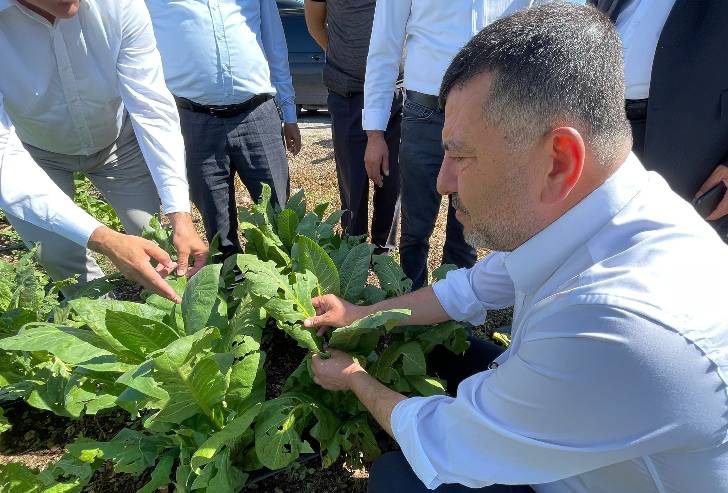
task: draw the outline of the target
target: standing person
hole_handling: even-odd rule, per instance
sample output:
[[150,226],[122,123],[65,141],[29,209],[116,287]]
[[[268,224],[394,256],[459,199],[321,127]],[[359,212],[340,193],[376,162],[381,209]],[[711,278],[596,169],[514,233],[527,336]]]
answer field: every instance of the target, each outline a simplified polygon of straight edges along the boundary
[[376,0],[305,0],[306,20],[309,32],[326,53],[326,63],[324,69],[324,81],[329,91],[328,108],[332,122],[332,134],[342,209],[346,211],[342,217],[342,228],[351,235],[366,235],[368,230],[369,196],[369,177],[374,182],[371,241],[376,247],[376,253],[384,253],[395,249],[399,217],[399,200],[400,178],[398,158],[400,137],[402,97],[400,89],[395,89],[383,136],[387,151],[387,159],[373,167],[365,167],[365,153],[367,146],[367,136],[362,127],[362,110],[364,106],[364,80]]
[[340,327],[380,310],[399,308],[411,310],[406,326],[436,324],[451,319],[483,324],[487,310],[515,304],[512,343],[506,351],[476,339],[463,355],[451,355],[439,375],[458,385],[456,396],[405,397],[372,378],[358,362],[342,351],[330,350],[328,360],[314,354],[311,365],[315,382],[328,390],[353,392],[380,425],[396,439],[402,451],[385,454],[370,468],[368,493],[469,493],[715,493],[728,491],[728,312],[724,304],[728,294],[728,246],[657,173],[647,171],[631,151],[631,135],[624,108],[623,60],[619,37],[608,19],[591,8],[558,2],[515,13],[486,27],[458,54],[446,72],[440,94],[445,108],[444,157],[437,188],[443,194],[457,193],[457,214],[472,244],[495,251],[471,268],[451,271],[446,278],[429,287],[367,307],[354,305],[328,294],[313,300],[317,315],[305,321],[305,326]]
[[[721,181],[728,185],[728,64],[723,62],[728,41],[728,3],[723,0],[709,0],[698,2],[687,0],[589,0],[612,19],[621,37],[625,53],[626,106],[633,133],[633,149],[647,167],[662,174],[674,190],[684,198],[689,200],[706,192]],[[722,200],[707,218],[726,241],[728,233],[728,194],[724,194]]]
[[[301,139],[296,119],[293,85],[289,69],[286,41],[275,0],[147,0],[161,54],[167,85],[176,98],[186,147],[187,167],[192,199],[203,216],[208,242],[219,233],[219,250],[225,257],[239,252],[234,176],[238,174],[254,200],[260,199],[263,183],[272,187],[272,204],[284,206],[287,200],[289,181],[286,147],[295,155],[301,149]],[[282,111],[284,141],[281,137],[281,120],[274,97]]]
[[[3,134],[17,136],[25,149],[8,148],[3,159],[11,170],[16,159],[28,166],[34,160],[66,195],[74,195],[73,172],[83,172],[112,204],[127,233],[138,234],[161,205],[174,230],[173,241],[179,253],[179,273],[192,274],[205,263],[208,249],[192,225],[182,139],[174,100],[165,86],[148,12],[142,0],[0,0],[0,110],[10,118],[3,125]],[[88,222],[83,231],[72,234],[64,227],[40,227],[56,220],[52,211],[38,214],[43,220],[26,221],[12,211],[8,219],[27,244],[40,243],[39,260],[51,277],[57,280],[78,274],[80,283],[101,277],[103,273],[86,248],[90,231]],[[189,254],[195,257],[194,268],[187,272]],[[7,137],[3,145],[13,145],[16,140]],[[37,183],[28,181],[26,186],[34,187]],[[31,201],[37,205],[40,194]]]
[[[400,62],[404,54],[404,80],[405,96],[399,161],[400,165],[402,217],[400,247],[401,261],[404,272],[412,279],[414,289],[425,285],[428,280],[427,263],[430,237],[433,231],[441,200],[436,188],[436,179],[443,157],[441,138],[444,115],[438,104],[437,95],[445,69],[459,49],[476,33],[493,21],[518,9],[538,2],[531,0],[381,0],[377,3],[367,60],[364,93],[363,128],[367,131],[366,168],[376,184],[381,178],[381,171],[390,160],[384,132],[390,117],[395,84],[400,70]],[[455,218],[455,211],[450,200],[442,262],[468,268],[476,261],[476,251],[464,240],[462,227]]]

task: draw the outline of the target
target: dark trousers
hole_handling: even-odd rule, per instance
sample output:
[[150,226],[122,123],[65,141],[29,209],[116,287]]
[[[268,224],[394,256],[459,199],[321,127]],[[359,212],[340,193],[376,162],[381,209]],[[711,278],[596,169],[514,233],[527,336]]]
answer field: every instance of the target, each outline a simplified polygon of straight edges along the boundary
[[[402,452],[390,452],[377,459],[370,470],[368,486],[368,493],[386,493],[394,491],[398,493],[423,493],[431,491],[446,493],[484,492],[491,493],[534,493],[528,485],[494,485],[482,488],[470,488],[457,484],[448,484],[442,485],[434,490],[428,490],[425,486],[413,472]],[[503,348],[492,343],[470,338],[470,348],[462,355],[455,355],[439,345],[429,356],[429,367],[434,373],[448,381],[448,392],[454,394],[458,384],[464,379],[478,372],[485,371],[495,358],[503,352]]]
[[[345,97],[329,90],[328,101],[328,109],[331,116],[333,141],[339,189],[342,207],[345,211],[341,221],[343,230],[354,236],[365,235],[368,231],[369,209],[369,182],[364,163],[364,158],[367,142],[366,132],[362,128],[362,111],[364,100],[363,92]],[[394,98],[387,128],[384,134],[389,152],[389,176],[383,178],[383,187],[373,187],[373,209],[371,229],[371,242],[381,249],[395,249],[399,215],[399,194],[400,188],[399,165],[399,146],[401,130],[402,95],[398,90]]]
[[237,116],[221,118],[184,109],[179,109],[183,137],[185,141],[187,172],[192,200],[202,215],[208,242],[219,232],[219,250],[225,257],[240,252],[238,236],[234,178],[237,173],[253,199],[260,200],[263,182],[272,188],[272,203],[284,205],[287,199],[288,185],[288,165],[281,130],[281,120],[274,102],[271,98],[252,109]]
[[[423,286],[428,282],[427,260],[429,249],[429,241],[433,232],[442,197],[436,190],[436,182],[444,156],[441,140],[441,135],[444,123],[444,113],[406,99],[403,106],[402,135],[400,150],[401,197],[402,218],[400,246],[401,264],[405,273],[413,282],[413,290]],[[448,213],[442,263],[450,263],[462,267],[470,267],[476,262],[476,250],[465,242],[462,224],[457,221],[451,202],[448,207]]]

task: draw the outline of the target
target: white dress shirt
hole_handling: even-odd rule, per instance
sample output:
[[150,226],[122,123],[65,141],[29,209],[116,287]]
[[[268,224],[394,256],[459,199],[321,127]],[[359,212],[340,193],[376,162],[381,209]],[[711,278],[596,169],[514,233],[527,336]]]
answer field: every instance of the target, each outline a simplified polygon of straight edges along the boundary
[[85,247],[92,232],[102,225],[79,207],[64,193],[36,163],[25,149],[15,133],[13,126],[3,108],[3,98],[0,92],[0,208],[9,214],[65,237]]
[[433,287],[444,309],[452,318],[482,324],[487,309],[515,305],[511,347],[495,361],[500,366],[471,376],[460,384],[456,398],[443,396],[410,398],[396,405],[391,419],[394,435],[419,478],[431,489],[442,483],[461,483],[474,488],[494,484],[530,484],[538,493],[715,493],[728,491],[728,308],[728,248],[688,204],[673,193],[659,175],[646,172],[633,154],[609,180],[572,209],[512,253],[493,253],[469,269],[455,270]]
[[273,94],[282,110],[284,122],[296,123],[295,96],[289,68],[286,40],[275,0],[145,0],[149,9],[162,58],[167,85],[173,94],[204,105],[227,105],[241,103],[258,94]]
[[[404,66],[404,88],[426,94],[438,95],[443,76],[452,59],[469,40],[485,26],[498,19],[522,8],[545,3],[550,0],[377,0],[367,61],[364,90],[363,130],[384,130],[388,124],[396,80],[399,76],[401,59],[405,53]],[[572,0],[573,3],[584,3],[584,0]]]
[[[0,58],[3,68],[0,72],[0,93],[4,100],[4,110],[9,116],[21,141],[38,148],[65,155],[90,155],[112,144],[120,133],[124,109],[129,113],[142,152],[158,190],[164,212],[188,212],[190,208],[184,158],[184,147],[175,103],[165,84],[148,12],[142,0],[83,0],[77,15],[69,19],[57,19],[52,25],[43,17],[12,0],[0,0]],[[7,161],[4,166],[24,166],[22,158],[17,162]]]
[[625,99],[647,99],[649,94],[652,67],[658,42],[663,28],[674,4],[674,0],[632,0],[619,15],[616,22],[616,27],[621,37],[624,49],[625,67]]

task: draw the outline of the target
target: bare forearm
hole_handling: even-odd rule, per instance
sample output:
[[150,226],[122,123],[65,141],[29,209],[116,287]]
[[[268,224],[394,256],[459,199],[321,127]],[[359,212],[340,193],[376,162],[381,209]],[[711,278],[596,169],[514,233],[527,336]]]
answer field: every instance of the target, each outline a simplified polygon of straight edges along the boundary
[[311,36],[324,51],[327,51],[328,41],[328,36],[326,22],[326,4],[321,2],[306,1],[304,5],[305,11],[305,18],[308,30]]
[[388,299],[367,307],[367,315],[379,311],[393,309],[408,309],[412,312],[410,318],[404,321],[403,324],[410,325],[428,325],[440,323],[450,320],[449,316],[445,311],[437,298],[431,286],[427,286],[411,293],[394,298]]
[[395,406],[400,402],[406,399],[406,397],[388,388],[362,370],[349,376],[349,387],[355,394],[360,401],[368,410],[379,424],[390,436],[394,437],[391,425],[391,416]]

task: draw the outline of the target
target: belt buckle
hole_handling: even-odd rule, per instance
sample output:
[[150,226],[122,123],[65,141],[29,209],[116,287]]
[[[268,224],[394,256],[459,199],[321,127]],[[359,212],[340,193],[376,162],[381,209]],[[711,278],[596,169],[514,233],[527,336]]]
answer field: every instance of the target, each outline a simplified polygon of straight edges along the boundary
[[223,117],[227,114],[228,110],[227,108],[212,107],[208,107],[209,114],[214,117]]

